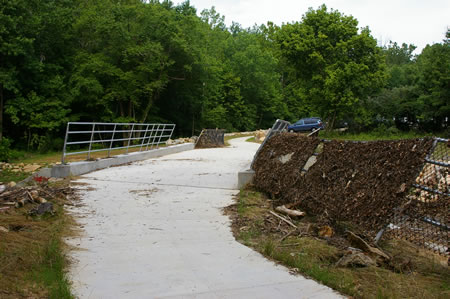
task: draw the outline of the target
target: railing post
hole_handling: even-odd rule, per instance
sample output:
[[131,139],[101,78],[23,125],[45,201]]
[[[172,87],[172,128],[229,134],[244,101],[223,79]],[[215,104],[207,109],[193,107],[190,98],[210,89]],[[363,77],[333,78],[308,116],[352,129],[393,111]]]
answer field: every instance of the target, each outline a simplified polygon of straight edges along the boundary
[[69,121],[67,124],[65,137],[64,142],[62,157],[62,161],[61,159],[62,164],[65,164],[66,144],[67,146],[68,136],[68,135],[70,123]]
[[146,152],[148,149],[148,147],[153,136],[153,132],[155,125],[154,123],[152,126],[152,128],[150,132],[149,139],[146,145]]
[[108,152],[107,158],[108,157],[109,159],[110,155],[110,154],[114,140],[116,128],[117,124],[114,124],[113,134],[112,135],[110,145]]
[[95,123],[93,123],[91,134],[90,142],[89,144],[88,155],[87,160],[91,159],[90,158],[90,153],[92,146],[92,142],[94,134],[95,128]]
[[[172,129],[169,135],[169,138],[168,139],[171,139],[173,132],[175,128],[175,125],[172,125]],[[166,146],[167,144],[167,140],[166,141]]]
[[144,144],[147,134],[148,130],[148,128],[150,124],[147,124],[147,125],[144,135],[140,148],[139,152],[140,151],[142,151],[142,148]]
[[153,140],[151,144],[150,150],[152,150],[155,143],[154,144],[154,139],[157,138],[158,133],[160,126],[160,124],[158,124],[158,126],[153,136]]
[[162,127],[161,134],[159,136],[158,143],[157,141],[156,147],[158,150],[160,142],[163,135],[165,131],[166,124],[164,124],[163,129]]
[[127,147],[126,152],[127,155],[128,153],[130,144],[132,136],[133,136],[133,132],[135,124],[133,122],[132,128],[130,133],[130,137],[129,138]]

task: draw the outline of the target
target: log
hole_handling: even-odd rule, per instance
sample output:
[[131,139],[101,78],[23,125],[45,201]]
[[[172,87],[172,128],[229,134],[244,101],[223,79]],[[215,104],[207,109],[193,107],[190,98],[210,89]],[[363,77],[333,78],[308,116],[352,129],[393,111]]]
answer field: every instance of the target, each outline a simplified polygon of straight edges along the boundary
[[305,216],[305,213],[300,211],[287,208],[285,205],[281,205],[283,206],[277,206],[275,210],[284,214],[288,215],[292,217],[301,217]]

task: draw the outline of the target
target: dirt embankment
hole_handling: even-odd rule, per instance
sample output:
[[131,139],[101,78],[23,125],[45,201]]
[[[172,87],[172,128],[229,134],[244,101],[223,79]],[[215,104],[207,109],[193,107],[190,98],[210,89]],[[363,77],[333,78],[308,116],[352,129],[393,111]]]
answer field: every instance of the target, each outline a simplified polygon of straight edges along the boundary
[[317,161],[306,173],[302,174],[301,170],[320,142],[318,138],[310,138],[290,133],[285,133],[276,136],[269,140],[257,158],[254,166],[255,172],[254,182],[257,188],[269,194],[281,203],[291,203],[310,214],[319,216],[321,222],[332,224],[343,221],[348,221],[356,225],[363,230],[365,235],[372,236],[390,220],[396,209],[406,202],[406,197],[416,177],[419,173],[425,157],[432,145],[432,139],[415,139],[396,141],[377,141],[360,143],[341,141],[332,141],[323,143],[323,150],[317,157]]

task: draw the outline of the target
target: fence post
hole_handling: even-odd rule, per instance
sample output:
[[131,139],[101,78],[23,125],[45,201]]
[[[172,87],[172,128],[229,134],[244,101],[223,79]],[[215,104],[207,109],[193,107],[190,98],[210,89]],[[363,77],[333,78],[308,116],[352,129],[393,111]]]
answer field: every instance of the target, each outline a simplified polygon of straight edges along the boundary
[[132,136],[133,136],[133,132],[135,124],[133,122],[132,127],[132,129],[131,129],[129,138],[127,147],[126,152],[127,155],[128,153],[128,152]]
[[[175,125],[172,125],[172,127],[169,138],[167,139],[172,139],[171,138],[173,134],[174,128],[175,130]],[[166,141],[166,146],[167,144],[167,140]]]
[[145,148],[146,152],[148,149],[149,143],[150,145],[150,140],[152,139],[154,127],[155,127],[155,124],[152,124],[152,129],[151,129],[148,141],[146,144],[146,150]]
[[159,123],[157,129],[156,129],[154,134],[153,135],[153,140],[151,144],[150,150],[152,150],[155,143],[154,144],[154,140],[157,136],[160,126],[160,124]]
[[68,136],[68,135],[70,123],[69,121],[67,124],[65,137],[64,142],[62,157],[62,164],[65,164],[66,144],[67,146]]
[[110,155],[110,154],[112,147],[115,135],[116,128],[117,124],[114,124],[113,134],[112,135],[110,145],[108,152],[107,158],[108,157],[109,159]]
[[140,151],[141,153],[142,149],[142,148],[144,144],[147,134],[148,130],[150,124],[147,124],[147,125],[144,135],[140,148],[139,152]]
[[89,146],[88,153],[87,161],[88,160],[90,159],[90,155],[91,151],[93,138],[95,129],[95,123],[93,123],[91,135]]
[[166,124],[164,124],[163,129],[162,127],[161,133],[158,140],[157,147],[156,147],[158,150],[160,142],[163,135],[164,135]]

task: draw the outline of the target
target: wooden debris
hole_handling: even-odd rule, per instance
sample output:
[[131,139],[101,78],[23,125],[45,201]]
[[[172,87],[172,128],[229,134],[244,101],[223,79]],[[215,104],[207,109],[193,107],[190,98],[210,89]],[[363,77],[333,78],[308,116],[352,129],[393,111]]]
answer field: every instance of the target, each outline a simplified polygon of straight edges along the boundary
[[283,206],[277,206],[275,210],[281,213],[288,215],[292,217],[301,217],[305,216],[305,213],[300,211],[287,208],[285,205],[281,205]]
[[287,237],[291,236],[293,233],[297,232],[297,229],[294,229],[292,230],[281,238],[280,241],[280,242],[284,241]]
[[390,257],[385,253],[379,249],[371,246],[365,241],[361,238],[353,233],[349,231],[347,231],[347,237],[351,244],[357,248],[358,248],[367,253],[378,258],[379,257],[386,261],[390,260]]
[[273,215],[286,223],[295,228],[297,228],[297,226],[290,221],[274,212],[273,211],[269,211],[269,213]]

